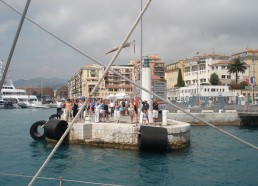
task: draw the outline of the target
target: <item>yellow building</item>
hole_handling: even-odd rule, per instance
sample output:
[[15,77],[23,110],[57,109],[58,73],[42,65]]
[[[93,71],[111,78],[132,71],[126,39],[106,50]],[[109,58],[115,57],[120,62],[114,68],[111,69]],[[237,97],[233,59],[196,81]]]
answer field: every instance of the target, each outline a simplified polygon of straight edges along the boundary
[[247,49],[238,53],[233,54],[232,57],[235,58],[239,57],[241,61],[242,61],[249,65],[250,67],[249,77],[255,77],[255,85],[258,85],[258,74],[255,73],[258,72],[258,60],[257,62],[258,56],[258,49],[252,50],[254,49]]
[[183,81],[184,79],[184,60],[179,60],[179,61],[166,65],[165,78],[167,82],[167,89],[171,89],[174,88],[177,83],[178,76],[179,70],[180,69],[181,69]]

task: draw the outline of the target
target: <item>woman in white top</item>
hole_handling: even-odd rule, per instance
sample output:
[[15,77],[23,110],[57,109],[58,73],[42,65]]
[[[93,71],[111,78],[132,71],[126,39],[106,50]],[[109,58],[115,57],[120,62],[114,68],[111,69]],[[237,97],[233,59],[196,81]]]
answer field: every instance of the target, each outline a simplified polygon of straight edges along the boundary
[[120,105],[116,100],[114,107],[114,122],[115,120],[118,124],[120,117]]
[[95,122],[98,123],[99,121],[99,116],[100,112],[99,103],[97,102],[95,106]]

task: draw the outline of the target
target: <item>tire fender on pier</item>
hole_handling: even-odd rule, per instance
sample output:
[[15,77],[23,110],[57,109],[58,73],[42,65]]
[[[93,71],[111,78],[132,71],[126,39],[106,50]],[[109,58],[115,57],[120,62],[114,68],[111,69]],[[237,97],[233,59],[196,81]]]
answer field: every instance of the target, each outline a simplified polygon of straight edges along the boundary
[[31,137],[35,140],[42,140],[46,138],[45,133],[45,131],[41,134],[38,129],[38,127],[42,127],[42,124],[43,126],[46,122],[45,120],[42,120],[38,121],[33,124],[32,125],[30,128],[30,133]]
[[138,137],[138,147],[140,151],[160,151],[158,152],[166,151],[168,148],[168,135],[167,130],[166,128],[147,126],[141,126],[140,129],[140,133]]
[[62,136],[68,127],[68,123],[65,120],[51,119],[48,121],[47,122],[44,127],[45,131],[45,136],[50,139],[59,140]]
[[53,119],[57,119],[58,114],[57,116],[57,114],[52,114],[49,118],[49,120]]

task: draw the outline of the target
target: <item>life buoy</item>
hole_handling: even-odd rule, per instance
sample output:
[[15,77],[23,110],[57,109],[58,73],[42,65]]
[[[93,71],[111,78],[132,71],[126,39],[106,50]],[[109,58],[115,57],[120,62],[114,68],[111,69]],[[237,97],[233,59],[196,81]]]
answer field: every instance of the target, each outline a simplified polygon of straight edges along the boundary
[[138,137],[138,149],[141,151],[157,151],[162,152],[167,150],[168,146],[168,136],[167,129],[165,128],[157,127],[145,126],[141,126],[140,129],[140,133]]
[[38,127],[40,127],[47,122],[45,120],[41,120],[39,121],[38,121],[33,124],[32,125],[30,128],[30,133],[31,137],[35,140],[42,140],[46,138],[45,134],[45,130],[42,134],[38,131]]

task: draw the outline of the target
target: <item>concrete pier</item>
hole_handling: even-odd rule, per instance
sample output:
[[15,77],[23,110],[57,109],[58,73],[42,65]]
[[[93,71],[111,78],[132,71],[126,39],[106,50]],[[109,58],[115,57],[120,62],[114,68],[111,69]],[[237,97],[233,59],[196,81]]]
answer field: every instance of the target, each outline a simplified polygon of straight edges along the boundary
[[[137,150],[139,144],[140,127],[137,123],[127,123],[127,121],[130,121],[129,116],[123,116],[120,123],[108,122],[102,122],[98,123],[92,122],[88,120],[75,123],[69,135],[69,142],[72,144],[84,144],[103,147],[109,147],[123,149],[133,149]],[[156,126],[150,125],[147,127],[152,127],[152,131],[161,127],[166,129],[167,133],[168,145],[167,150],[178,149],[188,147],[190,143],[190,124],[169,119],[168,118],[167,125],[162,126],[160,125]]]
[[244,113],[239,113],[240,122],[240,126],[258,126],[258,113],[246,112],[242,112]]
[[[237,112],[226,112],[222,113],[191,113],[191,114],[208,122],[214,125],[226,125],[239,126],[240,124],[240,120]],[[184,113],[180,112],[178,113],[168,113],[168,119],[172,119],[184,122],[189,123],[192,125],[207,125],[198,120]]]

